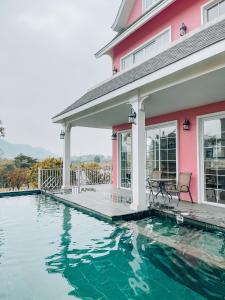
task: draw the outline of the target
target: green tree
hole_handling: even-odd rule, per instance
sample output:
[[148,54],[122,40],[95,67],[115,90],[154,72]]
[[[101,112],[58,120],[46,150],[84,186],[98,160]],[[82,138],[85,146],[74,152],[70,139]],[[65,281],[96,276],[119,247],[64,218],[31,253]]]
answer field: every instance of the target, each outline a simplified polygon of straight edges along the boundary
[[1,119],[0,121],[0,137],[5,137],[5,129],[3,125]]
[[31,185],[33,188],[37,188],[38,186],[38,169],[59,169],[63,167],[63,163],[62,159],[58,158],[48,158],[42,161],[38,162],[31,167],[30,172],[30,181]]
[[29,169],[35,164],[38,162],[37,159],[35,159],[31,157],[21,154],[18,155],[18,156],[14,158],[15,165],[17,168],[24,169]]
[[99,155],[96,155],[94,158],[94,162],[96,163],[100,163],[101,161],[101,159]]

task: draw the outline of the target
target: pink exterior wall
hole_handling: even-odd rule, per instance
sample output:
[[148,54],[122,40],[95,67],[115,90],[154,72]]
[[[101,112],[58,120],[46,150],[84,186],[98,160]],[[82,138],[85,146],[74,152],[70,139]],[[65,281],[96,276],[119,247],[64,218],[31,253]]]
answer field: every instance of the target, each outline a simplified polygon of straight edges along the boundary
[[129,25],[139,18],[141,16],[142,12],[142,0],[136,0],[133,8],[129,17],[128,21],[128,25]]
[[[182,22],[184,22],[188,28],[188,31],[198,28],[201,24],[201,6],[208,2],[208,0],[178,0],[164,10],[158,15],[144,25],[124,40],[113,48],[113,65],[120,71],[120,62],[121,58],[147,41],[157,34],[170,26],[171,26],[172,36],[172,42],[180,37],[179,32]],[[141,0],[137,0],[133,10],[130,17],[130,21],[135,19],[138,15],[140,10],[140,6]]]
[[[153,125],[165,122],[174,121],[178,121],[178,172],[192,172],[191,190],[194,201],[197,202],[198,200],[198,183],[197,150],[197,116],[223,111],[225,111],[225,101],[216,103],[187,110],[176,112],[170,114],[154,117],[146,120],[146,126]],[[117,154],[113,153],[113,168],[114,186],[116,187],[118,172],[117,168],[118,162]],[[189,131],[184,131],[182,126],[183,122],[186,117],[191,121],[191,127]],[[128,124],[114,126],[113,130],[118,131],[130,129],[132,127]],[[183,200],[190,200],[186,195],[182,195]],[[113,151],[117,151],[117,146],[114,145]]]

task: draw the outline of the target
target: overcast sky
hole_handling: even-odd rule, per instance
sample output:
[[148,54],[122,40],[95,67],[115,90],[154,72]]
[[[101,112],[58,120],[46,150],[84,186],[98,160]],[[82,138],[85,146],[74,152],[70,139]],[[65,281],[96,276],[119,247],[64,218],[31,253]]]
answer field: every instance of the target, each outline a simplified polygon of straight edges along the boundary
[[[111,62],[109,57],[104,57],[96,60],[94,54],[114,36],[111,26],[118,10],[121,0],[22,0],[1,0],[0,5],[0,118],[4,123],[7,133],[7,140],[14,143],[23,143],[46,148],[56,154],[60,154],[62,146],[59,138],[60,126],[51,123],[51,118],[82,95],[87,89],[111,76]],[[111,154],[110,131],[77,128],[72,130],[72,155],[95,153]]]

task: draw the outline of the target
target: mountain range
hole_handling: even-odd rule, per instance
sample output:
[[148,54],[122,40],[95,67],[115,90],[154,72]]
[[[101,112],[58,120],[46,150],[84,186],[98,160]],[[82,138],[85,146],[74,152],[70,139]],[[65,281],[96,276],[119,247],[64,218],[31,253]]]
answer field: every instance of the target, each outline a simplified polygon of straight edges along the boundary
[[55,157],[58,155],[55,155],[49,151],[43,148],[35,147],[30,146],[32,145],[22,144],[14,144],[9,142],[4,139],[0,139],[0,157],[3,158],[12,159],[21,153],[25,155],[30,156],[37,159],[43,159],[49,157]]

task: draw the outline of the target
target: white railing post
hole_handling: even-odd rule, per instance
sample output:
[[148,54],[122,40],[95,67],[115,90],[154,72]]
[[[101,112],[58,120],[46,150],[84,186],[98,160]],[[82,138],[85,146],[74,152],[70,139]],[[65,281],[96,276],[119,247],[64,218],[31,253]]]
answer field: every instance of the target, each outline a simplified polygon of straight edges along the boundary
[[78,189],[78,193],[80,193],[80,166],[78,166],[78,174],[77,183]]
[[39,189],[43,188],[41,186],[41,170],[42,169],[38,168],[38,189]]

